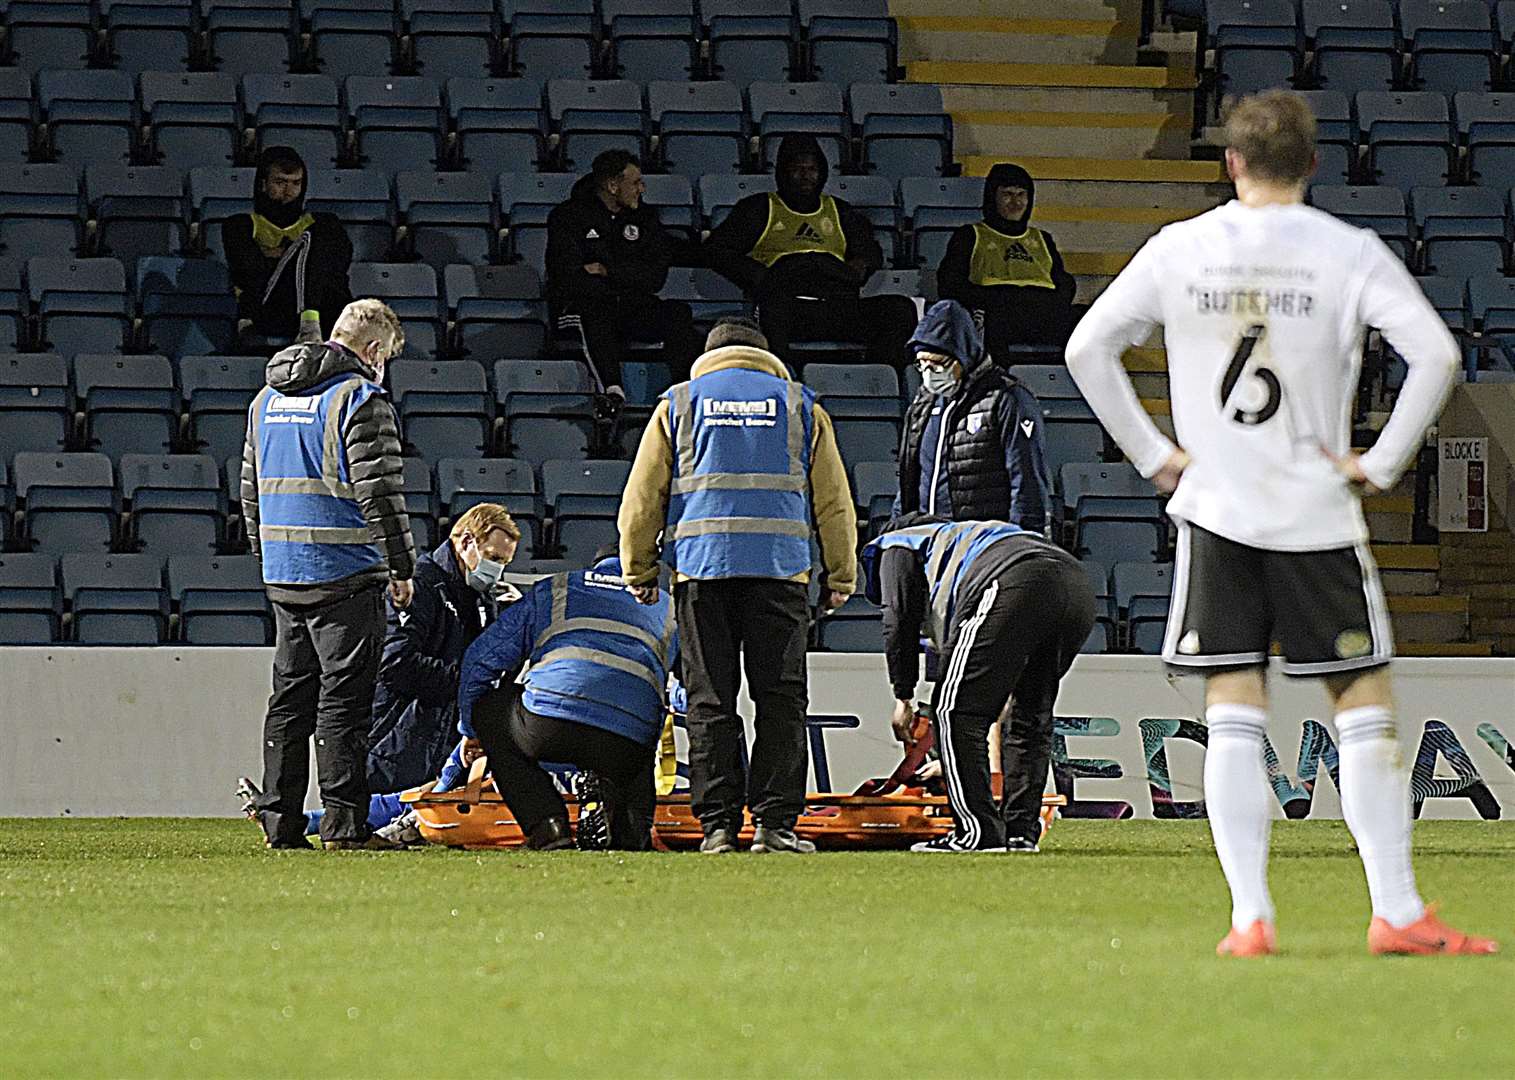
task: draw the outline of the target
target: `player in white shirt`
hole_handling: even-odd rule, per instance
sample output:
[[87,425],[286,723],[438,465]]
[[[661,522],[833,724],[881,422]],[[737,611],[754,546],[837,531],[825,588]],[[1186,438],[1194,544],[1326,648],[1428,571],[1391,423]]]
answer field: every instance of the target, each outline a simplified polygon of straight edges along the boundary
[[[1498,946],[1447,927],[1420,901],[1411,867],[1408,777],[1401,766],[1387,665],[1393,654],[1390,626],[1359,499],[1393,486],[1439,413],[1458,362],[1457,346],[1411,276],[1378,237],[1302,204],[1315,161],[1315,122],[1306,103],[1295,94],[1274,91],[1240,101],[1228,115],[1226,161],[1238,198],[1194,219],[1168,226],[1148,242],[1081,320],[1067,347],[1067,366],[1100,419],[1139,471],[1165,493],[1179,529],[1165,661],[1207,671],[1205,795],[1214,841],[1233,898],[1232,929],[1217,948],[1222,955],[1268,955],[1277,949],[1266,862],[1273,805],[1264,764],[1267,658],[1272,641],[1281,644],[1285,674],[1324,677],[1338,725],[1343,812],[1365,865],[1373,909],[1367,942],[1374,953],[1492,953]],[[1350,448],[1350,419],[1367,327],[1376,327],[1406,360],[1409,372],[1389,421],[1371,451]],[[1120,361],[1126,346],[1144,342],[1155,325],[1164,327],[1176,447],[1143,411]]]

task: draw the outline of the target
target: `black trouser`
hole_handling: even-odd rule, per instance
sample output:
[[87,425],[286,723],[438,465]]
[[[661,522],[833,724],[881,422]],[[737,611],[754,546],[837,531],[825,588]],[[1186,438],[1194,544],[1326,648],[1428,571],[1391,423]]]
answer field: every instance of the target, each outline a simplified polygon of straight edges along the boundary
[[[1071,308],[1060,300],[1053,290],[1024,287],[997,287],[984,290],[986,294],[984,305],[972,311],[983,334],[986,347],[992,357],[1002,364],[1029,362],[1010,356],[1007,346],[1017,345],[1045,346],[1051,351],[1065,347],[1070,332]],[[1054,362],[1062,362],[1060,355]]]
[[626,358],[628,341],[663,343],[663,359],[670,365],[675,383],[687,379],[692,362],[701,350],[694,331],[691,307],[683,301],[665,300],[650,295],[612,297],[591,303],[562,305],[557,321],[559,330],[579,331],[584,355],[605,387],[622,384],[621,363]]
[[[937,739],[950,802],[957,825],[955,838],[961,846],[977,848],[1002,847],[1008,838],[1037,841],[1042,797],[1049,769],[1054,704],[1059,684],[1094,624],[1093,599],[1085,572],[1072,558],[1050,555],[1021,559],[983,581],[973,583],[958,601],[933,700]],[[1000,733],[1004,797],[997,808],[993,802],[987,735],[1013,693],[1013,705]]]
[[[677,582],[674,597],[683,663],[683,680],[688,693],[688,726],[692,809],[707,833],[716,828],[741,826],[744,801],[750,806],[756,823],[791,830],[803,806],[808,765],[806,652],[808,613],[806,585],[791,581],[756,578]],[[746,778],[741,764],[744,724],[736,709],[740,684],[739,653],[756,713],[756,735]]]
[[654,746],[644,746],[624,736],[591,725],[533,713],[523,706],[520,686],[512,682],[482,696],[473,708],[473,725],[488,757],[489,767],[499,793],[527,835],[548,818],[567,818],[566,806],[550,775],[538,763],[544,761],[571,764],[597,774],[605,783],[612,847],[621,850],[649,850],[655,805]]
[[321,840],[362,840],[367,837],[369,792],[366,773],[367,740],[385,629],[383,587],[375,584],[347,597],[316,606],[292,606],[273,601],[276,629],[272,692],[265,720],[263,793],[256,801],[266,835],[275,843],[304,844],[306,818],[304,805],[309,783],[309,740],[315,736],[320,793],[325,812],[320,827]]
[[898,294],[857,299],[847,298],[820,300],[779,297],[764,298],[759,306],[759,320],[771,352],[792,363],[789,348],[791,341],[839,341],[856,342],[865,346],[867,362],[885,364],[899,368],[909,363],[906,347],[918,321],[914,301]]

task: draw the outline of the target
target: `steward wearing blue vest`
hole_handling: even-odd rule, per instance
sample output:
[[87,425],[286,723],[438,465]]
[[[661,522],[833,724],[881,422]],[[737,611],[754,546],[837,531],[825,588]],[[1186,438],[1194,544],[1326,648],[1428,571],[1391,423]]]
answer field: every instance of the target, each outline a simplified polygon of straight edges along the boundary
[[[612,556],[598,560],[590,570],[559,574],[540,581],[478,637],[463,656],[458,695],[459,730],[482,745],[500,795],[515,816],[532,848],[549,850],[573,846],[565,804],[547,771],[538,764],[544,761],[571,764],[593,772],[606,782],[613,848],[649,850],[655,799],[654,761],[666,714],[668,675],[678,661],[679,643],[671,604],[665,598],[650,606],[639,604],[623,585],[619,560]],[[530,661],[523,686],[516,683],[520,669]]]
[[381,386],[385,364],[404,344],[395,313],[377,300],[359,300],[344,309],[327,344],[298,344],[276,354],[267,367],[267,383],[250,407],[241,479],[242,508],[252,552],[259,556],[276,623],[273,687],[264,728],[264,784],[256,805],[270,847],[306,848],[304,802],[309,780],[309,740],[314,736],[324,815],[320,833],[326,848],[384,846],[368,827],[367,742],[385,628],[384,585],[398,608],[410,604],[416,553],[403,501],[401,451],[395,415]]
[[[704,852],[733,852],[747,803],[757,824],[754,851],[813,851],[792,832],[803,802],[808,761],[805,728],[807,708],[806,654],[812,534],[818,539],[826,576],[821,592],[827,607],[839,607],[856,586],[856,513],[829,418],[806,387],[790,380],[756,325],[742,318],[718,322],[689,382],[674,386],[657,406],[640,443],[619,514],[622,559],[627,582],[643,603],[658,603],[659,549],[675,575],[674,601],[686,659],[682,679],[688,690],[692,809],[705,831]],[[757,718],[749,775],[743,773],[740,752],[745,729],[736,708],[743,662]]]
[[[1094,601],[1085,571],[1071,555],[1042,538],[1008,523],[989,521],[952,522],[913,513],[865,546],[863,560],[867,596],[882,606],[887,667],[897,702],[892,723],[897,738],[908,743],[915,712],[913,701],[919,677],[919,643],[923,633],[940,655],[940,678],[932,696],[935,736],[956,828],[954,835],[915,845],[911,850],[936,852],[987,851],[1036,852],[1040,833],[1039,815],[1050,762],[1053,708],[1060,683],[1094,624]],[[1001,728],[1003,798],[997,807],[993,801],[987,736],[1011,698],[1011,713]]]

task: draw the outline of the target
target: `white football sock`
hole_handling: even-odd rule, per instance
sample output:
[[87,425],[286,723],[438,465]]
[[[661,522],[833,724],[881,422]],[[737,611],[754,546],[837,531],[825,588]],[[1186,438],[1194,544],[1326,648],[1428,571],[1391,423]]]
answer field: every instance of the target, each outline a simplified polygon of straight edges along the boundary
[[1419,920],[1425,909],[1416,887],[1411,860],[1411,820],[1408,778],[1402,766],[1393,715],[1386,706],[1368,706],[1343,711],[1335,717],[1339,737],[1340,789],[1344,817],[1355,840],[1364,865],[1374,914],[1398,928]]
[[1242,931],[1259,919],[1272,923],[1275,915],[1267,884],[1267,864],[1272,812],[1272,798],[1264,760],[1265,712],[1258,707],[1220,703],[1207,707],[1208,741],[1204,770],[1205,803],[1217,853],[1233,898],[1232,926]]

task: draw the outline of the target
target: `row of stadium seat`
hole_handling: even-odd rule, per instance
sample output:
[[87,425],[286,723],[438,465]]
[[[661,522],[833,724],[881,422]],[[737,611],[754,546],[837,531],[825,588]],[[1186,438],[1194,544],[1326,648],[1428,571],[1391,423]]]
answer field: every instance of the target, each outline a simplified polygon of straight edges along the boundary
[[1512,223],[1510,191],[1483,187],[1416,186],[1410,190],[1408,200],[1400,189],[1382,186],[1316,185],[1312,186],[1308,197],[1313,205],[1349,222],[1374,229],[1418,274],[1447,276],[1463,280],[1474,276],[1504,273],[1509,265],[1509,241],[1515,230]]
[[781,73],[797,78],[885,81],[896,75],[896,28],[880,0],[700,0],[630,0],[400,0],[340,0],[333,2],[258,0],[256,6],[224,0],[160,0],[128,3],[13,0],[5,13],[10,62],[29,70],[115,68],[125,72],[191,68],[237,74],[274,70],[321,71],[334,77],[375,73],[480,76],[492,74],[666,75],[685,71],[695,78],[723,76],[743,83]]

